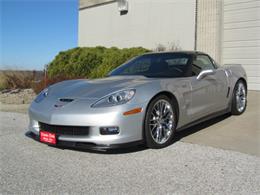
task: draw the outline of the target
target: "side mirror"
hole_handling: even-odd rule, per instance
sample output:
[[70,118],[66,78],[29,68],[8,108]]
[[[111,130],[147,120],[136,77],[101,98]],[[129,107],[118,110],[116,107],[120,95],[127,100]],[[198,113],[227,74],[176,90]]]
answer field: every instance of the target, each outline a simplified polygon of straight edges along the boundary
[[197,77],[197,80],[200,80],[209,75],[212,75],[216,72],[214,70],[210,69],[205,69],[207,70],[202,70]]

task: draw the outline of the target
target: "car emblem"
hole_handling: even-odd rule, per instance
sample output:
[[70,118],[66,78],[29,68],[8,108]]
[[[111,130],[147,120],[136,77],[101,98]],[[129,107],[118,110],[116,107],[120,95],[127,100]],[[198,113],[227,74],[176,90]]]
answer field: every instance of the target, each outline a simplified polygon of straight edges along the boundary
[[53,106],[57,107],[61,107],[65,105],[57,104],[56,104]]

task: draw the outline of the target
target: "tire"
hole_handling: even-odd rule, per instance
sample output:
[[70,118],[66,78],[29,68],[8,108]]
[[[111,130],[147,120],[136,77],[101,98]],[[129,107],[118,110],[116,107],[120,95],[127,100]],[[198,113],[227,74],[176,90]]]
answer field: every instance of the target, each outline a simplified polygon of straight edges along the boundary
[[236,84],[233,91],[232,101],[231,110],[231,114],[234,115],[239,115],[243,113],[246,109],[247,103],[247,89],[245,83],[241,80],[239,80]]
[[155,97],[150,103],[147,110],[145,118],[144,131],[145,139],[147,147],[150,148],[157,149],[165,147],[171,144],[173,140],[175,133],[176,126],[177,122],[176,117],[176,110],[173,105],[173,103],[171,99],[164,95],[160,95],[156,97]]

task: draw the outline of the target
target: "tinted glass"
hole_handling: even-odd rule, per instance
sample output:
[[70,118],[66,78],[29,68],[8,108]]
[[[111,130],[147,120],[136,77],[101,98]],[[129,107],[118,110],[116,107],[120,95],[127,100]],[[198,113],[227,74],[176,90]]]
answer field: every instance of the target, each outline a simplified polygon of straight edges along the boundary
[[215,68],[212,62],[208,56],[206,55],[198,55],[194,61],[193,60],[192,67],[192,73],[193,75],[197,75],[202,71],[200,70],[211,69],[215,69]]
[[161,53],[159,54],[147,54],[136,58],[124,64],[116,69],[110,73],[110,76],[125,75],[142,75],[148,77],[182,77],[187,75],[188,71],[188,67],[191,59],[191,55],[178,53]]

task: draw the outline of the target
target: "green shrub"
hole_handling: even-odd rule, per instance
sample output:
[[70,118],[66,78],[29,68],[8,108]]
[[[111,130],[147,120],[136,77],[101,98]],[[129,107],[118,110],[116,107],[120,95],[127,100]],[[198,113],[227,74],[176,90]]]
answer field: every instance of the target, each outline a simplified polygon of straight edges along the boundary
[[81,77],[82,78],[95,78],[102,77],[106,75],[113,69],[118,66],[130,59],[138,55],[148,52],[149,50],[140,47],[136,48],[123,49],[119,49],[115,47],[107,48],[99,46],[100,47],[84,47],[80,48],[80,47],[75,48],[65,51],[59,53],[55,58],[49,65],[47,71],[50,78],[58,77],[63,76],[61,77],[77,78]]

